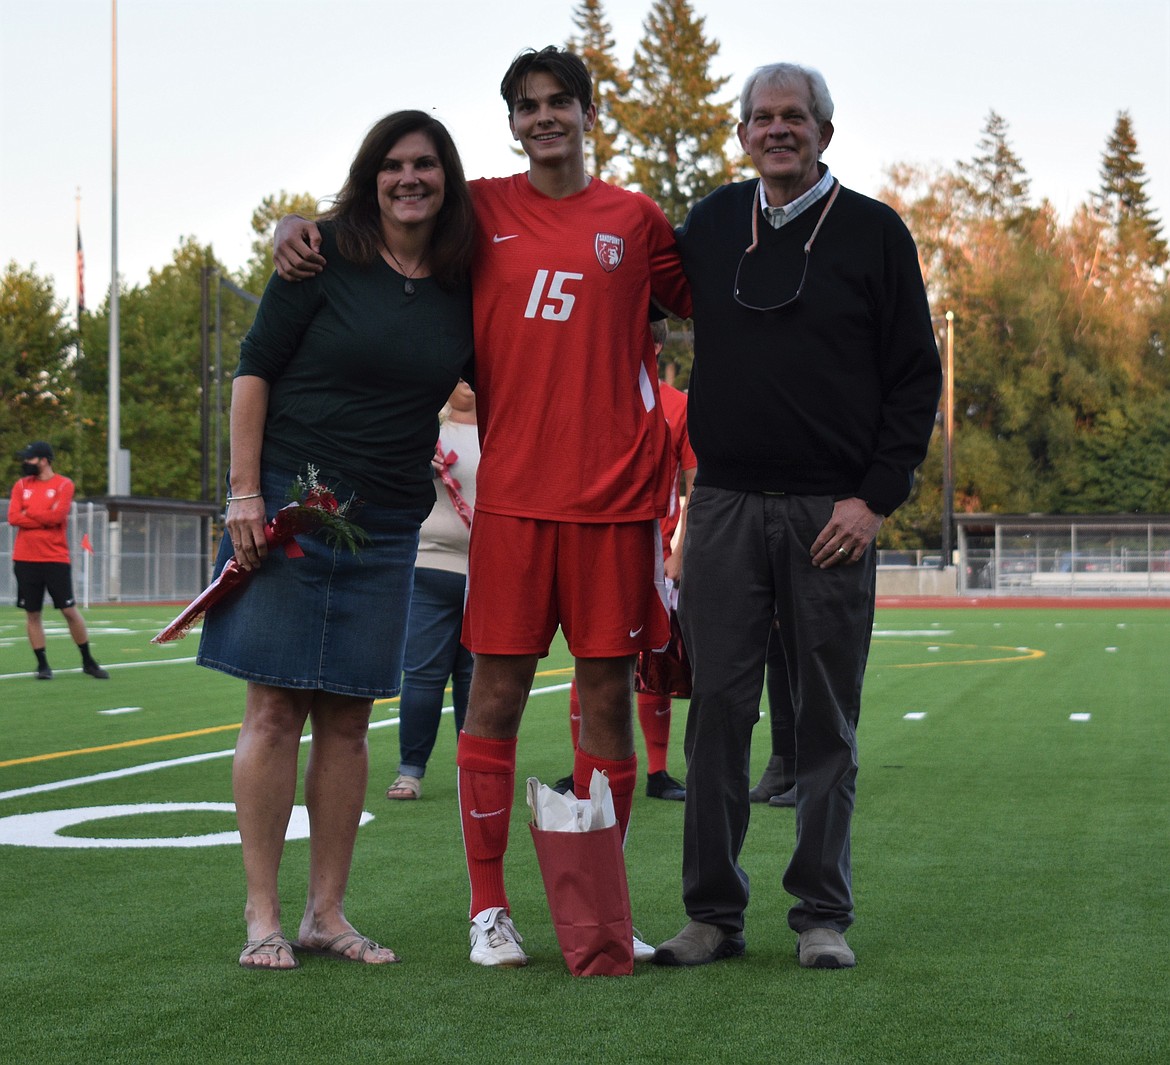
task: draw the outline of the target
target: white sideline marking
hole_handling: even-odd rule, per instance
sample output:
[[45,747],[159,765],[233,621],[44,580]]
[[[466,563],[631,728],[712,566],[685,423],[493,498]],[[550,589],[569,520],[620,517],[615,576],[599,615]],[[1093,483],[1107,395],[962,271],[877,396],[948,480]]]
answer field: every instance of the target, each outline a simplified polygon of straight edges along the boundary
[[925,712],[909,712],[904,715],[904,720],[922,720],[927,716]]
[[1077,722],[1087,722],[1091,720],[1091,713],[1074,713],[1070,715],[1070,721]]
[[[150,763],[74,778],[49,782],[37,785],[0,792],[0,801],[8,799],[43,793],[91,783],[97,783],[185,765],[190,765],[232,756],[235,748]],[[532,690],[531,696],[550,694],[567,690],[571,684],[565,683]],[[400,724],[399,716],[370,723],[369,729],[373,730]],[[442,708],[442,714],[453,713],[453,705]],[[311,741],[311,733],[301,738],[301,744]]]
[[99,714],[106,715],[117,715],[136,712],[140,712],[143,708],[134,706],[136,707],[121,707],[98,711]]
[[[187,664],[195,662],[195,656],[182,658],[162,659],[146,661],[106,664],[102,666],[112,673],[123,669],[127,669],[176,664]],[[11,679],[34,677],[33,671],[19,673],[7,674],[0,674],[0,681]],[[54,674],[78,674],[83,673],[81,667],[60,669],[54,668]]]

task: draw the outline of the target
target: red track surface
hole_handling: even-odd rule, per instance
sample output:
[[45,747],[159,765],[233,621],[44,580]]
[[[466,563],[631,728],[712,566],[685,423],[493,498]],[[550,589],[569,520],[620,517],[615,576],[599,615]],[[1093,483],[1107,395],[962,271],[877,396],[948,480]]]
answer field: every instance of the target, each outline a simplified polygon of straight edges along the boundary
[[986,596],[877,596],[877,608],[937,608],[941,609],[979,607],[1003,608],[1116,609],[1147,608],[1151,609],[1170,608],[1170,598],[1140,597],[1094,597]]

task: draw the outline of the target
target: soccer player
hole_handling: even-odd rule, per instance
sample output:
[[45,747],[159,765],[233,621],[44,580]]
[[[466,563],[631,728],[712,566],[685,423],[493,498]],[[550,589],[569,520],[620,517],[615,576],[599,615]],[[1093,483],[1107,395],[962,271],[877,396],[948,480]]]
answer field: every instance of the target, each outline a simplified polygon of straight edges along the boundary
[[[486,966],[522,967],[528,960],[510,915],[503,865],[514,794],[518,729],[539,658],[545,656],[559,623],[574,657],[583,721],[573,770],[578,794],[585,794],[593,768],[607,772],[621,831],[626,832],[637,776],[632,724],[632,672],[637,651],[667,643],[668,619],[655,584],[662,558],[657,521],[667,510],[667,431],[658,396],[656,359],[646,320],[652,304],[689,318],[690,300],[670,224],[650,198],[591,179],[585,168],[584,139],[596,120],[591,77],[579,56],[550,46],[515,58],[501,84],[512,134],[529,159],[527,173],[472,182],[478,227],[473,283],[477,402],[482,446],[463,638],[476,657],[468,709],[457,752],[461,816],[471,889],[471,961]],[[311,224],[288,218],[278,227],[274,261],[287,279],[310,276],[323,266]],[[653,955],[645,944],[634,944],[639,961]]]

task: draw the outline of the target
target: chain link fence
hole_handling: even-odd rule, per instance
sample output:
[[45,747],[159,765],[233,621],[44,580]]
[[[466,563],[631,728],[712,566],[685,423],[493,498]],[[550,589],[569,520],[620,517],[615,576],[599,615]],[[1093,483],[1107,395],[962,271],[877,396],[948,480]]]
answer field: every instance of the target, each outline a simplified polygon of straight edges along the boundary
[[[218,533],[215,504],[162,500],[126,499],[75,502],[71,510],[68,533],[76,600],[84,607],[92,603],[188,601],[196,596],[210,580],[213,540]],[[0,531],[0,594],[7,603],[16,603],[16,589],[11,562],[17,528],[5,524]]]

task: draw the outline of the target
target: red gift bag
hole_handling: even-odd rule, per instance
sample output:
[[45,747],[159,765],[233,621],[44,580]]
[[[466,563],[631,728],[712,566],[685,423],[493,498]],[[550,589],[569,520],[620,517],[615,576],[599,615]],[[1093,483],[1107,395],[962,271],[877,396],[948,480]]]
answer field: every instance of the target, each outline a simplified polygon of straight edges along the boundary
[[670,611],[670,640],[663,651],[645,650],[638,653],[635,669],[635,691],[688,699],[692,693],[691,667],[687,656],[676,609]]
[[630,904],[620,829],[616,824],[604,829],[582,832],[544,831],[529,823],[557,939],[568,968],[574,976],[633,974],[633,934]]

